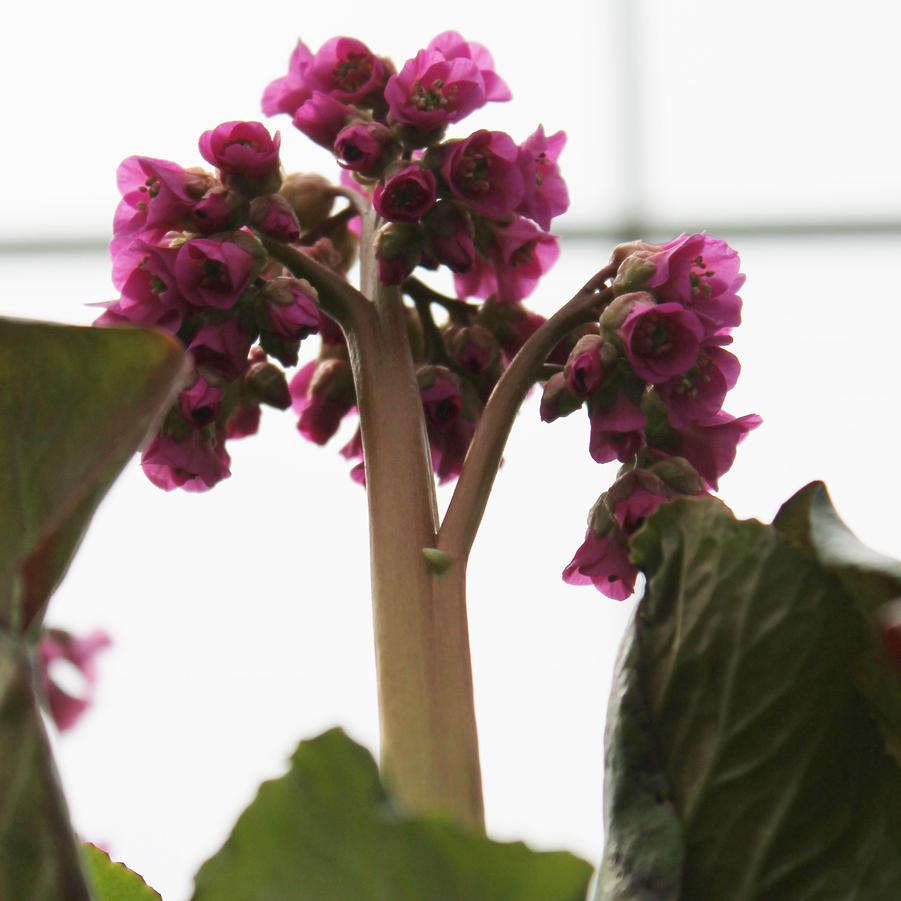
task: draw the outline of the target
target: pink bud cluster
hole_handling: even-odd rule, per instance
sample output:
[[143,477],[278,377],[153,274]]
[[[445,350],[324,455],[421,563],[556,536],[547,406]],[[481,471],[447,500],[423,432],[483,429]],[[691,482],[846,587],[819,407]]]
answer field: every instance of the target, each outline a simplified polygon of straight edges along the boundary
[[[458,301],[443,298],[439,305],[453,305],[448,321],[429,335],[411,310],[411,329],[424,412],[437,476],[442,482],[457,477],[484,403],[511,356],[544,320],[521,304],[558,257],[557,239],[548,232],[553,219],[567,210],[570,201],[557,162],[566,140],[562,132],[547,136],[541,126],[520,145],[504,132],[481,129],[463,138],[446,139],[446,129],[489,102],[510,100],[511,95],[484,46],[445,31],[399,68],[354,38],[333,37],[314,54],[300,41],[290,58],[288,73],[265,88],[263,112],[288,114],[301,133],[332,152],[345,173],[341,179],[371,202],[381,222],[375,241],[381,282],[404,285],[417,267],[435,269],[442,265],[453,273]],[[347,352],[339,331],[324,337],[319,359],[302,368],[290,383],[301,434],[317,443],[326,443],[356,406]],[[363,483],[362,444],[358,431],[340,452],[355,463],[352,476]]]
[[146,157],[130,157],[119,166],[118,180],[122,198],[115,215],[111,250],[114,284],[121,296],[106,307],[96,324],[154,326],[180,338],[195,363],[191,379],[167,415],[160,431],[143,452],[142,467],[152,482],[167,491],[178,487],[203,492],[230,474],[226,440],[253,434],[257,429],[261,403],[283,408],[290,404],[285,376],[269,357],[286,366],[296,365],[300,341],[319,330],[320,318],[316,293],[306,281],[294,278],[265,251],[261,237],[292,243],[302,236],[298,212],[290,199],[290,184],[283,185],[279,155],[280,139],[257,122],[227,122],[201,135],[198,149],[206,161],[217,168],[216,174]]
[[[626,538],[656,506],[673,496],[717,489],[719,479],[734,463],[737,444],[762,421],[754,414],[736,418],[722,410],[726,394],[735,384],[741,368],[736,357],[725,348],[732,342],[731,330],[741,323],[741,300],[737,293],[744,281],[737,253],[723,241],[698,234],[681,236],[661,246],[639,243],[618,248],[613,257],[619,265],[612,287],[615,298],[604,310],[597,326],[579,340],[567,358],[565,367],[546,382],[541,409],[542,418],[548,422],[586,405],[590,421],[589,453],[599,464],[619,460],[625,474],[593,508],[586,539],[563,574],[573,584],[591,583],[612,598],[623,599],[632,592],[637,572],[629,562]],[[656,468],[677,463],[697,475],[694,483],[680,470],[677,482],[651,478]]]

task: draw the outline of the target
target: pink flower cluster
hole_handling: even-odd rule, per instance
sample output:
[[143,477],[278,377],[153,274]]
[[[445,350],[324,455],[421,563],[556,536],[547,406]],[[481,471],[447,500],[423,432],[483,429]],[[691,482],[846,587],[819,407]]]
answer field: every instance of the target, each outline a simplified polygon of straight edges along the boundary
[[200,155],[218,170],[216,174],[146,157],[130,157],[119,166],[118,181],[122,199],[115,213],[111,248],[114,284],[121,296],[108,304],[96,324],[154,326],[180,338],[194,361],[194,375],[167,416],[159,433],[143,451],[142,466],[149,479],[164,490],[204,491],[230,474],[226,440],[252,434],[257,430],[260,402],[283,408],[290,404],[286,380],[269,356],[287,366],[296,364],[299,342],[319,329],[320,317],[316,293],[306,281],[295,279],[268,256],[259,238],[294,241],[301,235],[298,214],[283,192],[278,138],[257,122],[226,122],[200,136]]
[[[96,656],[112,643],[106,632],[98,630],[83,638],[79,638],[61,629],[46,629],[37,645],[38,670],[49,713],[59,731],[65,731],[73,727],[91,705],[97,676],[96,667]],[[61,685],[56,667],[67,664],[78,676],[84,685],[82,691],[74,694]]]
[[[509,358],[544,319],[521,305],[558,256],[557,239],[548,232],[553,219],[567,210],[570,201],[557,162],[566,140],[562,132],[547,136],[541,126],[520,145],[504,132],[481,129],[463,138],[445,139],[446,129],[489,102],[510,100],[511,95],[486,48],[453,32],[444,32],[399,68],[354,38],[333,37],[314,54],[300,41],[290,58],[288,73],[265,88],[262,107],[265,114],[287,113],[301,133],[332,152],[345,173],[343,179],[371,202],[382,221],[375,243],[382,282],[402,285],[417,267],[450,269],[460,300],[480,299],[486,303],[461,303],[435,343],[416,355],[425,416],[437,475],[443,482],[458,475],[482,406]],[[301,433],[318,444],[328,441],[356,405],[341,333],[324,340],[320,359],[301,369],[290,385]],[[362,447],[358,432],[342,450],[344,457],[357,461],[352,476],[363,482]]]
[[[604,309],[597,327],[577,341],[562,371],[553,375],[545,385],[541,414],[547,422],[587,405],[591,428],[589,452],[599,464],[618,460],[632,473],[654,461],[680,460],[697,473],[704,490],[714,490],[735,459],[737,444],[762,421],[754,414],[736,418],[722,410],[726,394],[735,384],[741,368],[737,359],[726,347],[732,342],[731,331],[740,323],[741,301],[737,293],[743,284],[738,255],[726,243],[703,234],[683,235],[663,245],[636,244],[617,249],[613,259],[621,261],[612,287],[616,298]],[[625,539],[652,509],[673,495],[674,490],[641,490],[635,499],[618,495],[616,503],[600,502],[593,511],[586,540],[564,572],[564,579],[575,584],[590,582],[610,597],[621,599],[632,593],[636,572],[629,562]],[[623,503],[645,511],[638,517],[622,514]]]

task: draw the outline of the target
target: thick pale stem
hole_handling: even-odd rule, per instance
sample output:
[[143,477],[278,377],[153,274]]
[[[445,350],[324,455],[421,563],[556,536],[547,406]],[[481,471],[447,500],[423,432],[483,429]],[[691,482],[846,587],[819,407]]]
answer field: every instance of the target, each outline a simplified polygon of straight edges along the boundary
[[596,318],[601,308],[611,297],[609,290],[597,292],[612,270],[606,269],[600,272],[574,297],[532,334],[514,358],[497,383],[484,409],[465,460],[463,468],[438,536],[438,547],[455,559],[466,560],[482,519],[487,502],[516,413],[550,352],[572,330]]
[[376,326],[360,335],[350,344],[361,420],[370,515],[373,599],[384,776],[400,800],[414,810],[444,813],[471,827],[482,828],[483,814],[465,602],[465,565],[456,564],[439,576],[431,569],[422,551],[436,544],[437,508],[427,435],[408,342],[406,313],[398,290],[379,284],[366,223],[363,242],[363,292],[372,300]]

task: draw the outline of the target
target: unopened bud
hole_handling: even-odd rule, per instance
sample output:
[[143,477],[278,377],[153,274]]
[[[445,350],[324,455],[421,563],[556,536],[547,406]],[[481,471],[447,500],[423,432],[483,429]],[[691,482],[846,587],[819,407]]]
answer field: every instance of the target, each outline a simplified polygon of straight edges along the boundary
[[652,465],[649,470],[666,485],[669,490],[676,494],[693,496],[704,493],[705,489],[704,481],[691,464],[685,459],[681,457],[669,457]]
[[380,228],[376,236],[375,251],[379,266],[379,277],[383,284],[400,285],[419,263],[422,253],[422,245],[421,230],[417,225],[409,223],[388,223]]
[[628,257],[636,253],[651,253],[660,250],[659,246],[640,240],[637,240],[621,244],[615,247],[611,255],[611,264],[615,265],[618,269]]
[[249,224],[264,235],[275,240],[288,243],[295,241],[299,237],[300,227],[296,216],[287,198],[281,194],[273,194],[265,196],[257,197],[251,202],[249,210]]
[[565,365],[564,374],[567,385],[574,394],[583,398],[588,396],[602,386],[608,374],[608,368],[602,363],[602,356],[611,356],[603,352],[609,343],[599,335],[584,335],[576,344],[570,353]]
[[573,394],[567,385],[563,372],[557,372],[545,384],[540,405],[540,417],[543,422],[552,422],[559,418],[567,416],[582,406],[582,399]]
[[298,173],[287,176],[281,185],[280,192],[288,201],[298,221],[300,228],[305,231],[318,227],[329,217],[335,201],[335,188],[328,180],[318,174],[302,174]]
[[634,292],[617,297],[604,309],[599,321],[601,332],[609,337],[616,333],[636,304],[641,303],[655,304],[656,302],[652,295],[645,292]]
[[489,330],[479,325],[472,325],[459,328],[451,333],[448,343],[448,349],[452,359],[471,375],[479,375],[487,370],[500,360],[500,346]]
[[620,266],[612,283],[613,295],[620,295],[639,290],[645,286],[650,279],[656,272],[656,265],[647,256],[647,251],[639,251],[627,257]]
[[291,399],[286,379],[282,370],[270,363],[254,363],[249,369],[245,378],[245,383],[250,395],[260,402],[278,409],[286,409],[291,406]]
[[207,192],[191,210],[190,216],[194,229],[198,232],[206,235],[237,228],[243,224],[247,213],[247,201],[243,196],[223,186],[216,186]]

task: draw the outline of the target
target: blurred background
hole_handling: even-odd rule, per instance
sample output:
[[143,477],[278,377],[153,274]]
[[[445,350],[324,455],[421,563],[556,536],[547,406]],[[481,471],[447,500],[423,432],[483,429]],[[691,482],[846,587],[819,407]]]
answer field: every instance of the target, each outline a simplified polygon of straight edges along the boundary
[[[570,135],[560,163],[572,196],[572,210],[554,224],[562,240],[561,260],[527,304],[548,315],[604,263],[616,242],[705,229],[740,250],[746,274],[744,321],[734,344],[744,369],[727,409],[764,416],[721,485],[721,496],[739,515],[770,519],[782,501],[811,479],[826,479],[839,512],[866,542],[900,557],[897,395],[901,299],[896,270],[901,242],[901,179],[897,97],[901,8],[884,2],[669,0],[564,0],[533,8],[475,0],[397,7],[353,0],[334,5],[258,2],[234,12],[220,4],[157,1],[152,7],[88,1],[77,5],[21,5],[0,38],[5,134],[0,146],[0,313],[88,324],[97,313],[86,304],[113,299],[106,248],[116,203],[115,166],[134,153],[198,165],[197,136],[225,119],[258,119],[261,90],[283,72],[298,35],[314,50],[335,33],[356,36],[400,65],[438,33],[452,28],[488,46],[515,99],[490,105],[457,126],[458,136],[478,127],[507,130],[520,142],[540,123]],[[338,723],[376,752],[378,744],[364,496],[338,454],[303,442],[290,415],[268,410],[258,436],[231,444],[233,477],[205,495],[164,494],[146,482],[135,459],[107,498],[47,619],[79,633],[104,627],[116,644],[102,659],[97,707],[54,744],[77,830],[137,870],[170,901],[188,898],[192,873],[221,843],[262,779],[279,775],[298,740]],[[470,566],[470,620],[489,832],[498,838],[522,838],[538,848],[568,847],[597,863],[602,843],[602,745],[606,702],[615,650],[633,605],[562,584],[559,573],[583,538],[587,510],[616,473],[587,456],[588,423],[581,415],[543,426],[533,396],[518,419]],[[333,161],[279,117],[287,170],[338,172]]]

